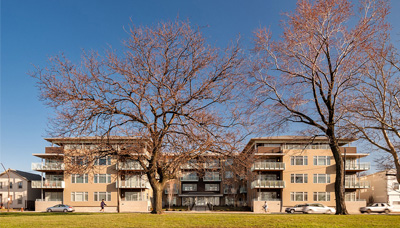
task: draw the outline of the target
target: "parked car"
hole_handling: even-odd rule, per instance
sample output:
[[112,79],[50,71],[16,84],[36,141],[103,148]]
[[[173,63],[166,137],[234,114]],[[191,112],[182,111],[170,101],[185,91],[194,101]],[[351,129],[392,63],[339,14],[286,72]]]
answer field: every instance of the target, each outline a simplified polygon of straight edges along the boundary
[[47,208],[47,212],[73,212],[74,210],[74,208],[70,206],[62,204],[57,204],[59,205],[56,205],[52,207]]
[[308,204],[298,204],[293,207],[290,207],[285,209],[285,212],[289,213],[302,212],[303,212],[304,207],[308,206]]
[[365,213],[365,212],[369,214],[373,212],[380,213],[385,213],[387,214],[392,211],[392,207],[389,204],[385,203],[375,203],[370,206],[364,207],[362,207],[359,209],[361,213]]
[[304,213],[323,213],[327,214],[336,213],[336,209],[331,207],[328,207],[322,204],[317,203],[315,204],[310,204],[304,207],[303,212]]

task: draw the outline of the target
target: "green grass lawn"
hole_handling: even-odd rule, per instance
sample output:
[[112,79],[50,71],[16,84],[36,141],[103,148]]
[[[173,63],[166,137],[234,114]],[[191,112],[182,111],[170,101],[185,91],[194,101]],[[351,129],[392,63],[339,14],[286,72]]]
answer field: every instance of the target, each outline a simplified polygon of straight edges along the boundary
[[400,215],[351,215],[347,216],[325,215],[281,214],[277,215],[265,214],[255,214],[215,213],[202,214],[192,213],[168,213],[161,215],[126,213],[117,214],[113,213],[12,213],[0,213],[0,228],[20,227],[29,228],[41,227],[39,228],[72,227],[154,227],[162,228],[167,227],[268,227],[371,227],[400,227]]

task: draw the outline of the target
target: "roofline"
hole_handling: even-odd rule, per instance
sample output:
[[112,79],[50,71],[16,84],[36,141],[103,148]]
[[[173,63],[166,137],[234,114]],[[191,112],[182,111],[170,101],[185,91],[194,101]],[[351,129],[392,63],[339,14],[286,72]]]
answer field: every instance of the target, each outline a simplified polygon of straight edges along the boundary
[[[282,142],[287,141],[288,143],[295,142],[308,142],[312,140],[315,142],[327,142],[328,138],[324,136],[319,136],[315,137],[311,136],[271,136],[269,137],[259,137],[251,138],[242,151],[242,152],[246,151],[250,148],[249,147],[253,146],[256,141],[268,141],[272,143],[275,142]],[[340,138],[338,143],[347,144],[357,140],[357,138]]]
[[49,142],[57,145],[62,146],[63,143],[84,142],[96,142],[106,140],[108,140],[112,142],[131,141],[133,140],[138,141],[142,140],[143,141],[148,141],[148,139],[145,139],[141,137],[118,136],[100,137],[102,136],[100,136],[87,136],[83,137],[62,137],[48,138],[44,138],[45,140]]
[[31,181],[25,177],[21,175],[16,172],[18,170],[15,170],[10,168],[8,169],[2,173],[1,172],[0,176],[4,174],[6,174],[6,172],[11,171],[13,171],[13,173],[26,180],[27,181]]

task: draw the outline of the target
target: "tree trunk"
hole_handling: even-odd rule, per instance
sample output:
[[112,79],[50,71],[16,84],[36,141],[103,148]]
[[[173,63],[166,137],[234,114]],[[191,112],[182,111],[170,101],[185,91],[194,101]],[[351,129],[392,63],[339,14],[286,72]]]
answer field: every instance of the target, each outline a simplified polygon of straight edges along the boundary
[[161,184],[160,184],[153,186],[153,196],[154,200],[153,205],[153,209],[151,213],[156,214],[161,214],[163,213],[162,206],[162,201],[163,189]]
[[397,182],[400,183],[400,162],[398,157],[396,153],[394,154],[392,154],[394,158],[394,161],[396,170],[396,174]]
[[335,182],[335,192],[336,210],[336,214],[339,215],[348,215],[348,214],[345,203],[345,191],[344,184],[345,176],[344,161],[338,144],[336,139],[334,139],[336,138],[330,139],[330,147],[335,160],[336,175]]

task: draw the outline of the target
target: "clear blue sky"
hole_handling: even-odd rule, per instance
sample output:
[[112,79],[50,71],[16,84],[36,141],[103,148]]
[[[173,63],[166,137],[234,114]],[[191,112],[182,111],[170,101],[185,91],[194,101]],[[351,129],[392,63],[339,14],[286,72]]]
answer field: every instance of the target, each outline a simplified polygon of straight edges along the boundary
[[[192,0],[171,1],[107,0],[1,0],[1,84],[0,161],[7,167],[31,172],[31,163],[40,161],[31,153],[44,153],[44,147],[49,145],[43,138],[47,136],[46,131],[48,119],[53,113],[38,100],[38,91],[35,85],[35,81],[26,74],[34,69],[32,64],[44,67],[48,57],[64,52],[72,60],[78,61],[82,49],[92,49],[101,51],[109,45],[119,49],[122,39],[126,39],[127,35],[123,30],[123,26],[128,26],[130,17],[136,25],[149,25],[154,24],[161,20],[174,20],[178,15],[180,19],[189,19],[192,24],[209,27],[203,30],[204,34],[212,44],[223,46],[240,34],[244,48],[251,48],[252,31],[262,26],[268,27],[276,34],[280,33],[279,24],[282,12],[292,11],[296,5],[296,0]],[[390,19],[398,42],[400,27],[400,1],[392,0],[392,12]]]

